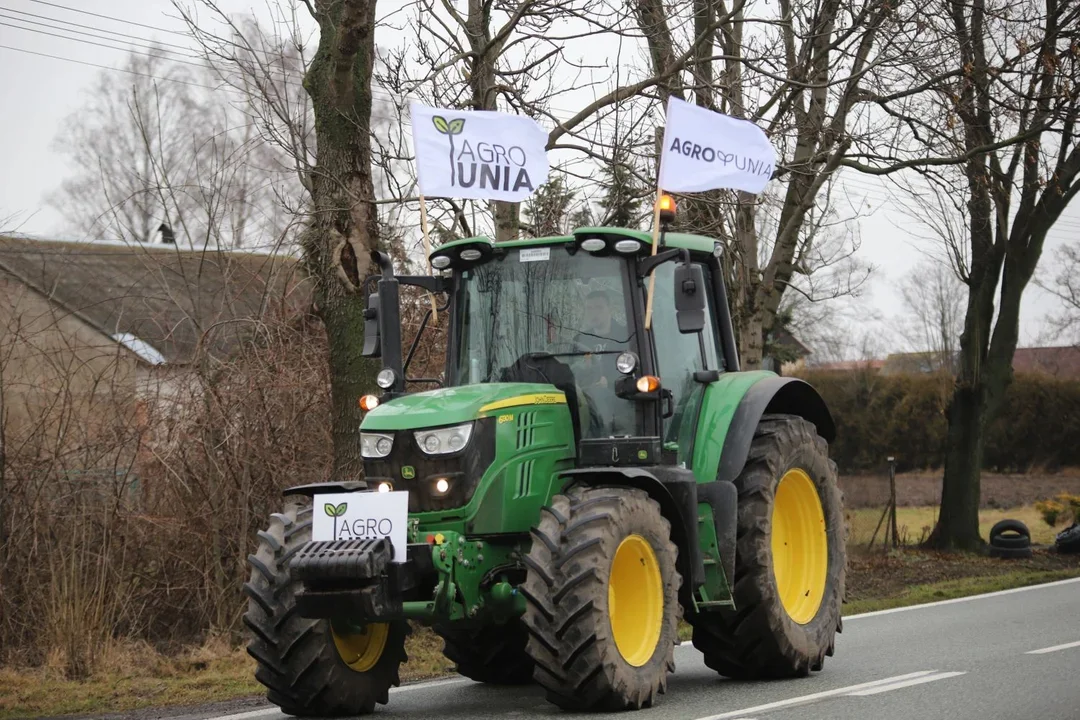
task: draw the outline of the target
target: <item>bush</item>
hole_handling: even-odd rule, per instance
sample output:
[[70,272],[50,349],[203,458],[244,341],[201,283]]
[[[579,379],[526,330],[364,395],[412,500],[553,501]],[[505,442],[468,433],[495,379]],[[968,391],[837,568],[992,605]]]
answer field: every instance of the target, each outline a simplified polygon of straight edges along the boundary
[[[844,373],[812,371],[802,376],[820,391],[836,420],[838,435],[830,450],[842,472],[881,470],[887,456],[895,456],[899,471],[936,469],[944,466],[949,406],[953,389],[953,379],[947,375],[881,375],[868,369]],[[999,472],[1024,472],[1037,468],[1053,471],[1068,466],[1080,466],[1080,382],[1037,375],[1018,375],[1007,391],[1001,410],[986,429],[983,468]]]

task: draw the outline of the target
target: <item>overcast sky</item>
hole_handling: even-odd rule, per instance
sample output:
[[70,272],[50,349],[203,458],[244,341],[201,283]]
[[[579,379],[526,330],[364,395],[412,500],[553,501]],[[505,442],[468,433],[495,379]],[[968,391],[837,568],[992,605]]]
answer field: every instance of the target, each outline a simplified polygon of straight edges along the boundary
[[[45,236],[68,235],[57,212],[46,205],[45,195],[59,184],[65,175],[64,158],[53,151],[53,142],[64,118],[78,109],[98,74],[106,71],[92,65],[120,67],[126,52],[44,35],[53,30],[26,22],[55,24],[57,19],[91,28],[174,43],[185,43],[189,40],[168,32],[185,30],[168,0],[0,0],[0,162],[0,219],[18,212],[24,233]],[[872,286],[861,301],[886,319],[879,326],[883,338],[893,338],[890,329],[903,311],[895,284],[925,255],[938,249],[925,231],[897,208],[894,190],[880,180],[850,172],[843,177],[848,199],[841,207],[863,209],[863,215],[857,220],[863,243],[858,256],[877,267]],[[1022,314],[1021,343],[1029,345],[1039,341],[1044,317],[1058,309],[1055,299],[1033,285],[1026,293]],[[1049,271],[1055,247],[1080,235],[1080,206],[1075,202],[1049,237],[1041,271]],[[249,0],[218,0],[227,12],[266,14],[265,5]],[[399,3],[380,2],[379,16],[383,16]],[[898,339],[889,339],[889,349],[903,350]],[[16,29],[9,25],[32,27],[41,32]]]

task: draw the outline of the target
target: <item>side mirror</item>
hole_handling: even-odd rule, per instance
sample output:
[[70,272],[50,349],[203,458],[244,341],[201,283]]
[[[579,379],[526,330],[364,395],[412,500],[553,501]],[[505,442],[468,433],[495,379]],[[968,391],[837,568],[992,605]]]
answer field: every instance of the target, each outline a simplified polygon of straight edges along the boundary
[[379,329],[379,295],[377,291],[368,295],[364,315],[365,320],[364,331],[364,342],[361,356],[368,357],[379,357],[381,353],[381,347]]
[[696,333],[704,330],[705,318],[706,289],[702,270],[699,265],[686,262],[677,264],[674,274],[675,308],[679,332],[685,334]]

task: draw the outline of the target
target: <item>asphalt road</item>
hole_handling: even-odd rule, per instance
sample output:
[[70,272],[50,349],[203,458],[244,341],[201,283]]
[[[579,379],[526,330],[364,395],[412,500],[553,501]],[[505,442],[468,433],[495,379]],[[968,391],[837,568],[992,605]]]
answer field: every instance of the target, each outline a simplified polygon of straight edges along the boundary
[[[724,680],[703,665],[700,654],[687,642],[676,649],[677,672],[670,678],[668,692],[653,709],[611,716],[634,720],[885,720],[941,718],[945,720],[1080,720],[1080,578],[1046,585],[845,618],[844,631],[838,638],[836,656],[827,659],[824,671],[800,680],[754,683]],[[493,718],[592,718],[604,716],[567,714],[546,702],[539,688],[494,688],[457,678],[394,688],[390,703],[377,709],[375,718],[437,718],[441,720]],[[171,716],[172,720],[280,720],[287,717],[273,708],[256,708],[237,712]],[[158,714],[141,717],[170,717]]]

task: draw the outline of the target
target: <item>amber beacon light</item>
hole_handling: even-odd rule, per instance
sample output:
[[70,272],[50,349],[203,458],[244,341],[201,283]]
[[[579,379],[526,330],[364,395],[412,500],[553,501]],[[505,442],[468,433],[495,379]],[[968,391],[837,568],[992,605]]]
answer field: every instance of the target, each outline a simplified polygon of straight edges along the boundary
[[664,193],[660,198],[659,203],[659,218],[662,223],[670,223],[675,219],[676,213],[676,203],[673,197]]

